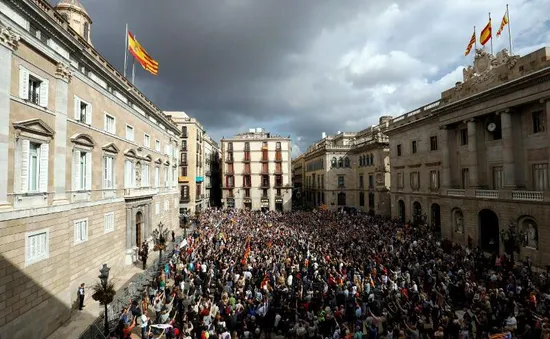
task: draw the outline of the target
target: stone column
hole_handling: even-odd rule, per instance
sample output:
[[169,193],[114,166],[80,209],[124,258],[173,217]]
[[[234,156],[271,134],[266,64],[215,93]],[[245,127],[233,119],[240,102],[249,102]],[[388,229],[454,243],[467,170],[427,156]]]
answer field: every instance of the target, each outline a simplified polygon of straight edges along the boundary
[[67,171],[66,167],[67,149],[67,117],[69,104],[68,89],[72,76],[72,72],[69,65],[58,63],[55,75],[56,79],[55,94],[55,111],[56,115],[55,122],[55,128],[56,134],[55,138],[54,175],[54,180],[55,194],[53,200],[53,205],[61,205],[70,203],[66,195],[66,185]]
[[516,188],[515,164],[514,159],[513,140],[511,112],[508,108],[500,113],[501,122],[502,144],[503,145],[502,152],[504,179],[503,184],[504,188],[508,189],[512,189]]
[[13,185],[9,185],[8,175],[9,157],[9,148],[10,142],[9,137],[10,123],[10,91],[12,80],[12,52],[17,49],[20,37],[16,34],[6,27],[0,27],[0,66],[0,94],[0,177],[0,211],[8,211],[13,208],[8,199],[8,193],[9,189],[13,189]]
[[469,185],[472,189],[479,186],[478,177],[478,170],[477,147],[477,137],[476,120],[472,119],[467,120],[468,141],[469,163]]
[[442,156],[442,165],[441,188],[447,188],[451,187],[450,161],[449,148],[448,140],[450,131],[448,126],[444,125],[445,126],[440,126],[439,143],[441,148]]
[[132,236],[132,228],[135,228],[135,223],[133,223],[133,210],[131,207],[127,207],[126,210],[126,240],[125,261],[126,265],[132,265],[133,263],[133,257]]

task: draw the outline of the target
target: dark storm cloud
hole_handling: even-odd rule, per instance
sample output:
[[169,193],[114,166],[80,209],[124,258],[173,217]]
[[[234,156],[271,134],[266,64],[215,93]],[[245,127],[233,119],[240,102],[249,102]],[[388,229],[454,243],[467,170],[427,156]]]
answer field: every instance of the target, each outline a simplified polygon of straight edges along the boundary
[[141,71],[137,71],[136,84],[159,106],[168,110],[183,110],[196,117],[211,130],[241,124],[244,117],[260,122],[265,121],[275,114],[279,117],[290,116],[295,113],[272,94],[284,78],[304,68],[298,63],[290,61],[289,55],[299,55],[308,50],[314,40],[323,30],[352,18],[368,1],[352,0],[346,2],[327,0],[161,0],[80,0],[93,19],[92,36],[94,47],[120,70],[123,62],[125,22],[149,53],[160,62],[159,76],[155,78]]

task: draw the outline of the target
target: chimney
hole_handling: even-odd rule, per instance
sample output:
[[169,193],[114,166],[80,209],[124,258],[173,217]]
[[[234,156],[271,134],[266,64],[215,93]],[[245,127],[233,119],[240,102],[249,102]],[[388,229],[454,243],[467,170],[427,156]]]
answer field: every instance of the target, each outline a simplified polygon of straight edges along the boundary
[[325,139],[326,137],[326,132],[322,132],[322,139]]

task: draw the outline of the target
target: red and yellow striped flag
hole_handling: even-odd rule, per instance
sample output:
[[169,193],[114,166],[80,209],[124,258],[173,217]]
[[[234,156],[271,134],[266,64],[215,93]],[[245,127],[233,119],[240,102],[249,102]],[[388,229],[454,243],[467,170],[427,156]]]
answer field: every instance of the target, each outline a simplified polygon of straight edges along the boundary
[[503,17],[499,28],[496,34],[497,38],[501,38],[500,37],[504,28],[508,23],[509,25],[508,12],[507,10]]
[[151,73],[151,74],[156,75],[158,74],[158,66],[159,66],[158,62],[151,57],[139,43],[132,34],[128,31],[128,48],[131,54],[136,58],[143,68]]
[[476,42],[476,38],[475,29],[470,40],[466,48],[465,53],[464,55],[467,56],[471,51],[473,46],[474,46]]
[[483,46],[484,45],[492,38],[492,28],[491,19],[489,19],[489,21],[487,25],[485,26],[481,32],[480,37],[480,42]]

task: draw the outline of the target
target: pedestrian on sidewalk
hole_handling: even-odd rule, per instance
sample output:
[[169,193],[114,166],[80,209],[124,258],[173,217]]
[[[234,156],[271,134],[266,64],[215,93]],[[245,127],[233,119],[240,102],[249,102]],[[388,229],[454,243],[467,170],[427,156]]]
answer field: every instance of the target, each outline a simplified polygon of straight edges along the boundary
[[145,270],[148,257],[148,246],[146,242],[143,242],[140,252],[141,262],[142,260],[142,266],[143,270]]
[[175,242],[176,241],[175,236],[175,232],[173,229],[171,233],[172,235],[172,242]]
[[84,303],[85,293],[85,283],[82,283],[79,288],[78,290],[79,304],[79,310],[82,311],[83,307],[85,307]]

